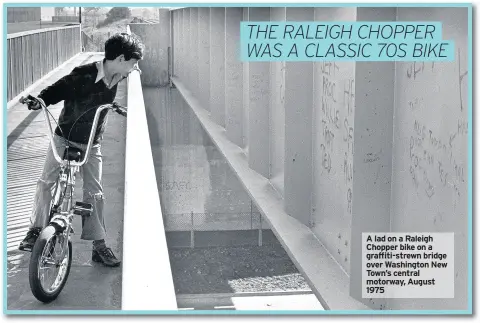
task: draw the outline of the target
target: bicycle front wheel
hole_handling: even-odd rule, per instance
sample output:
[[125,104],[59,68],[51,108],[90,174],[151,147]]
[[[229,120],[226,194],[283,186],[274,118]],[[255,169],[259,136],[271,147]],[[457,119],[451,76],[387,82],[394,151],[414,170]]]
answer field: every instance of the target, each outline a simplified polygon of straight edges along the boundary
[[55,228],[49,224],[41,233],[36,242],[31,255],[29,267],[29,280],[32,293],[40,302],[48,303],[56,299],[65,285],[69,274],[72,260],[72,245],[70,239],[66,244],[65,241],[69,237],[56,232]]

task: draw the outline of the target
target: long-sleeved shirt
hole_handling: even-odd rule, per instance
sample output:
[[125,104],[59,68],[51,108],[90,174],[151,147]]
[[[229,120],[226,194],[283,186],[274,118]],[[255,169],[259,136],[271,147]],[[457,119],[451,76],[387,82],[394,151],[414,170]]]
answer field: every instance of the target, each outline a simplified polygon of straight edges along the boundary
[[[102,62],[94,62],[73,68],[72,72],[46,88],[38,95],[48,106],[64,100],[64,107],[60,115],[55,133],[73,142],[86,144],[88,141],[96,110],[100,105],[112,103],[116,95],[117,89],[117,83],[111,88],[107,87],[101,76],[103,73]],[[108,110],[104,110],[100,115],[94,139],[94,144],[99,143],[103,136],[106,124]]]

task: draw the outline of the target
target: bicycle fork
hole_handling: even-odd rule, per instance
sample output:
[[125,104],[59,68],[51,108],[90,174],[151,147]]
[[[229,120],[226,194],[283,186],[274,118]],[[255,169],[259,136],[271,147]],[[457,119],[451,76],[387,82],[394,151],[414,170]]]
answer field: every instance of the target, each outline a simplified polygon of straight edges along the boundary
[[93,209],[92,205],[87,203],[79,202],[78,201],[73,205],[75,182],[75,175],[79,170],[79,166],[71,166],[66,169],[62,169],[59,181],[61,191],[60,192],[60,197],[58,201],[58,205],[54,205],[54,212],[50,221],[50,225],[54,226],[57,233],[61,240],[62,249],[62,253],[59,259],[63,259],[65,253],[68,248],[68,242],[70,233],[74,233],[72,223],[74,215],[88,216],[92,213]]

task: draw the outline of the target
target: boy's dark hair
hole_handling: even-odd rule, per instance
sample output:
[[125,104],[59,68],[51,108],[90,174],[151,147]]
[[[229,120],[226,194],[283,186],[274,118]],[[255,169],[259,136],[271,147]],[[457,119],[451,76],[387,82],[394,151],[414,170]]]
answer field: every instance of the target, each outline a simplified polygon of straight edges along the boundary
[[105,58],[108,60],[113,60],[119,56],[123,54],[127,61],[132,58],[137,59],[142,59],[144,51],[144,45],[138,36],[133,34],[121,33],[117,33],[108,39],[105,44]]

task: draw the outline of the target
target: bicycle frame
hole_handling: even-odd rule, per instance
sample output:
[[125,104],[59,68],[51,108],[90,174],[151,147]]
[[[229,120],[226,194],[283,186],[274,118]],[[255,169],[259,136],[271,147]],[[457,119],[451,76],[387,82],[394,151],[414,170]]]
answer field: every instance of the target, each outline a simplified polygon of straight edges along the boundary
[[[88,160],[93,141],[95,132],[98,124],[99,116],[100,118],[100,113],[106,109],[112,109],[112,104],[107,104],[101,106],[97,109],[95,114],[94,119],[87,146],[84,156],[83,160],[81,162],[69,161],[69,165],[79,167],[83,166]],[[54,140],[53,132],[49,116],[48,115],[45,103],[39,98],[34,98],[41,103],[42,109],[44,113],[49,131],[49,135],[52,149],[55,159],[62,165],[66,163],[66,161],[62,159],[58,153],[55,145]]]
[[[118,110],[119,106],[114,103],[102,105],[98,107],[95,114],[86,149],[82,160],[78,162],[61,158],[57,150],[54,140],[54,132],[52,128],[51,122],[46,105],[42,99],[31,96],[35,101],[39,102],[44,113],[45,119],[49,130],[48,133],[50,140],[50,144],[54,157],[59,164],[61,169],[57,183],[57,190],[60,189],[59,194],[58,205],[52,204],[52,208],[49,215],[47,225],[51,224],[55,225],[58,231],[67,235],[70,233],[72,220],[74,214],[73,197],[75,182],[75,174],[79,171],[81,166],[88,162],[89,157],[100,115],[100,113],[107,109]],[[66,149],[69,149],[67,137],[67,144]]]

